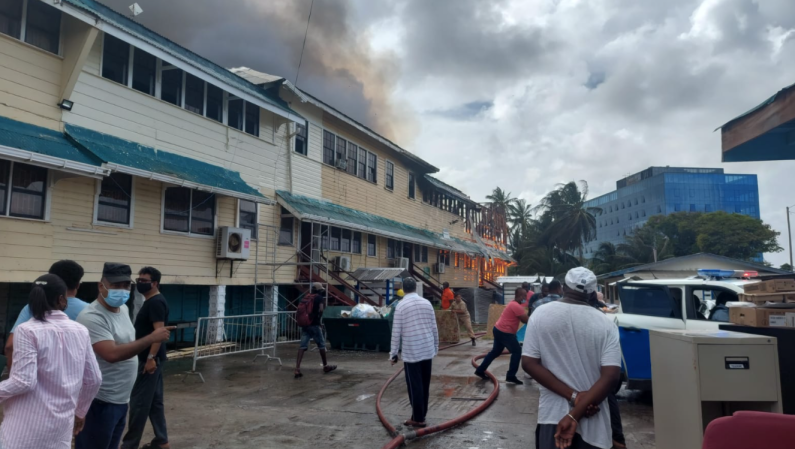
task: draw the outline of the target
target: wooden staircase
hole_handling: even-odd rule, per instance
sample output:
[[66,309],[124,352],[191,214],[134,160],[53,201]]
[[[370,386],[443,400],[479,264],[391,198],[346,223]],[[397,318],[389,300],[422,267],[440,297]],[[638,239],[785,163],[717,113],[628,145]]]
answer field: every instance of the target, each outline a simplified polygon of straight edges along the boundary
[[441,299],[442,295],[442,289],[438,280],[427,274],[416,266],[413,262],[410,261],[408,271],[413,277],[423,283],[425,293],[430,293],[432,297]]
[[[316,273],[313,273],[309,266],[301,264],[298,268],[298,281],[303,282],[309,281],[327,284],[327,288],[329,299],[335,302],[328,305],[339,305],[354,306],[358,303],[352,298],[351,298],[333,284],[327,282],[323,277]],[[328,274],[336,283],[352,291],[356,291],[356,287],[351,284],[336,273],[329,271]],[[367,303],[374,306],[379,306],[364,295],[359,295],[363,302]],[[300,286],[308,289],[309,287]]]

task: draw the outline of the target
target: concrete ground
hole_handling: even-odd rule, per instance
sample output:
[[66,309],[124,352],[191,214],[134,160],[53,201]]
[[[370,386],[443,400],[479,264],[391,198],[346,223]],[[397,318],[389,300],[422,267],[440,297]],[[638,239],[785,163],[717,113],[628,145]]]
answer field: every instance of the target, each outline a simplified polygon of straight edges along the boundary
[[[224,449],[260,448],[379,448],[390,439],[375,413],[375,397],[385,381],[397,369],[389,365],[387,353],[374,353],[333,351],[329,353],[330,363],[340,366],[336,372],[326,375],[321,374],[319,354],[315,351],[304,356],[303,379],[293,380],[296,345],[282,345],[277,352],[284,365],[260,358],[254,362],[252,353],[201,360],[197,366],[207,383],[201,383],[195,375],[185,378],[181,373],[190,368],[190,360],[169,361],[165,383],[167,417],[170,440],[173,448]],[[521,386],[501,384],[499,398],[485,412],[460,427],[409,443],[414,448],[533,448],[539,390],[533,382]],[[480,403],[478,399],[487,397],[492,388],[491,383],[482,381],[472,375],[471,358],[490,349],[490,342],[479,341],[476,348],[466,345],[443,351],[435,360],[428,423],[440,423],[462,414]],[[652,408],[648,398],[621,392],[620,404],[628,446],[634,449],[654,449]],[[404,379],[401,375],[387,391],[383,401],[385,414],[395,426],[410,416]],[[504,379],[508,360],[504,355],[492,364],[491,371],[500,379]],[[148,425],[143,443],[152,438],[151,429]]]

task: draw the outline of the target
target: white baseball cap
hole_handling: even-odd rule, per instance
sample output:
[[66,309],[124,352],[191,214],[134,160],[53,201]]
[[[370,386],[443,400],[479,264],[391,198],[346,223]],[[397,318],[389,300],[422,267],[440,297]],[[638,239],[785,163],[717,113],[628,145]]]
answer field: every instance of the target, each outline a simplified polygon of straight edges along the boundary
[[595,291],[597,287],[597,282],[596,275],[590,270],[584,267],[578,267],[569,270],[565,277],[565,282],[566,286],[573,290],[585,293],[591,293]]

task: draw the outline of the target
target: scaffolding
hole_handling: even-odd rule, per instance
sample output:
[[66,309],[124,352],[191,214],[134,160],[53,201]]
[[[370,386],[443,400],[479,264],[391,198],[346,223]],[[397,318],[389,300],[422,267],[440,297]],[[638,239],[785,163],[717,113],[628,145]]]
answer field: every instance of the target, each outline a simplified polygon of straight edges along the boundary
[[[258,240],[255,250],[254,281],[254,313],[283,311],[279,306],[280,299],[290,304],[290,300],[279,291],[277,280],[277,273],[279,269],[286,267],[294,267],[294,281],[286,284],[301,288],[303,286],[308,292],[314,282],[322,282],[326,296],[324,302],[328,305],[328,286],[329,270],[323,242],[328,240],[329,227],[313,222],[299,222],[300,224],[307,223],[310,227],[309,242],[303,242],[303,226],[299,226],[297,251],[284,261],[277,262],[277,256],[279,245],[280,228],[272,225],[258,224]],[[308,267],[306,279],[303,279],[302,267]],[[317,275],[323,281],[313,281],[313,275]]]

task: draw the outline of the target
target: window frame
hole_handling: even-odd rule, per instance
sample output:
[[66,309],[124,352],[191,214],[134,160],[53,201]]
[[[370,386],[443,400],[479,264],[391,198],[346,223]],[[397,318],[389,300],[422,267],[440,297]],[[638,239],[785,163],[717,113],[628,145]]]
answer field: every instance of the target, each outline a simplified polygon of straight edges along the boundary
[[411,171],[409,171],[408,174],[408,198],[414,200],[416,199],[416,178],[415,174]]
[[[361,231],[352,231],[351,246],[351,254],[362,254],[363,234]],[[357,235],[358,237],[358,250],[356,250],[355,245],[357,242]]]
[[242,227],[240,217],[241,209],[241,205],[243,201],[254,203],[255,207],[255,224],[254,224],[256,231],[251,233],[250,239],[253,241],[258,241],[258,233],[260,221],[260,204],[252,201],[237,199],[236,204],[236,209],[237,211],[235,221],[235,227],[243,229],[248,229]]
[[[385,159],[385,189],[390,191],[394,191],[394,167],[395,169],[394,163],[387,159]],[[365,170],[366,173],[366,167]]]
[[167,189],[172,188],[180,188],[183,186],[173,185],[168,185],[164,184],[162,188],[161,197],[161,208],[160,233],[163,234],[183,236],[196,238],[215,239],[217,235],[218,227],[218,217],[219,213],[218,208],[218,194],[210,192],[204,192],[214,195],[213,202],[214,200],[213,235],[199,234],[191,232],[192,224],[192,213],[193,205],[192,203],[193,193],[196,189],[187,188],[191,193],[189,200],[191,213],[188,216],[188,231],[186,232],[165,229],[165,197]]
[[[304,156],[308,156],[309,130],[309,123],[302,124],[295,121],[293,125],[294,134],[292,139],[293,147],[293,152],[300,154]],[[300,136],[303,141],[303,152],[298,150],[298,145],[297,145]],[[299,127],[303,127],[304,132],[303,136],[299,131]]]
[[[367,234],[367,257],[377,257],[378,255],[378,238],[376,235],[372,234]],[[372,237],[374,241],[373,242],[373,252],[374,253],[370,254],[370,237]]]
[[[288,214],[284,214],[280,216],[279,231],[277,242],[277,246],[295,246],[295,227],[296,219],[294,215]],[[284,220],[290,220],[290,242],[288,243],[284,242],[281,237],[282,237],[283,223]]]
[[[6,159],[2,160],[9,162],[8,179],[5,195],[5,211],[0,216],[2,218],[40,222],[50,222],[50,215],[51,211],[53,170],[49,168],[38,165]],[[13,178],[14,168],[16,164],[26,165],[46,170],[45,183],[44,188],[42,193],[43,197],[42,207],[43,209],[41,218],[36,218],[16,216],[11,215],[11,202],[13,191]]]
[[[129,216],[129,224],[116,223],[103,221],[98,218],[99,206],[99,200],[101,192],[103,179],[96,179],[96,188],[94,198],[94,208],[93,212],[92,225],[96,226],[111,227],[115,227],[125,229],[134,229],[135,192],[136,188],[136,177],[132,175],[127,175],[131,177]],[[121,172],[113,172],[117,174]]]
[[[42,52],[62,58],[63,56],[63,49],[64,17],[65,13],[56,8],[59,15],[59,19],[57,41],[57,50],[54,52],[31,43],[27,42],[27,38],[29,10],[29,4],[31,0],[21,0],[21,8],[19,20],[19,35],[15,36],[10,34],[0,33],[1,34],[18,41],[23,44]],[[44,2],[46,6],[50,7],[52,6]]]

